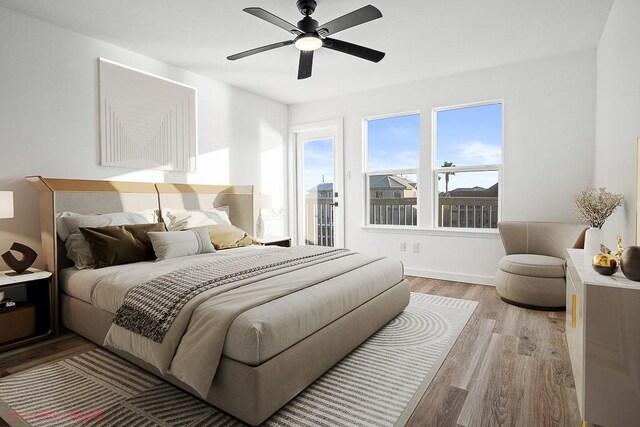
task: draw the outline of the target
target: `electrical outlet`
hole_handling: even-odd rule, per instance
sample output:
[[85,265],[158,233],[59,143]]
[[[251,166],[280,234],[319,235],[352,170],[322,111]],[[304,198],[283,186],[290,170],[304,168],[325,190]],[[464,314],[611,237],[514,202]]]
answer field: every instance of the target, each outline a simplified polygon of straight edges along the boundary
[[401,242],[400,245],[400,252],[406,252],[407,248],[407,246],[406,242]]
[[413,253],[418,253],[420,252],[419,243],[413,243]]

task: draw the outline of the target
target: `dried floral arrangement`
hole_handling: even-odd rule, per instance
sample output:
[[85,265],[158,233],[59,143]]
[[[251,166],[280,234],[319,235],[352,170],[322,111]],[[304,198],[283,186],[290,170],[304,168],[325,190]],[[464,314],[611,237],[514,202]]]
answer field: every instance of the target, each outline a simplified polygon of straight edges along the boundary
[[622,194],[612,193],[608,192],[605,187],[587,189],[575,195],[574,200],[576,206],[577,218],[586,222],[593,228],[601,228],[610,215],[612,215],[618,207],[622,206],[623,198]]

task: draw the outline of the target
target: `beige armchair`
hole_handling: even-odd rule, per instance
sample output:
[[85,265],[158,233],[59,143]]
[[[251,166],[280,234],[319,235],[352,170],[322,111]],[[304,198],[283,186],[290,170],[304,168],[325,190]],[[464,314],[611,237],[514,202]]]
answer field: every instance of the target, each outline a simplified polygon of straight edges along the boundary
[[520,221],[499,222],[498,227],[506,254],[499,262],[495,283],[496,289],[503,301],[516,305],[534,309],[560,310],[565,307],[566,267],[566,248],[582,248],[584,244],[584,234],[587,227],[581,224]]

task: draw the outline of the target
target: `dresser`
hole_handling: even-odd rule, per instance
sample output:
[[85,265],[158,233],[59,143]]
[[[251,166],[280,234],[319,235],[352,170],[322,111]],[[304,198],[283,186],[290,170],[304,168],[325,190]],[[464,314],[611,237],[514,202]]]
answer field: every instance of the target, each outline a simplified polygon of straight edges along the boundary
[[585,266],[582,249],[568,249],[566,299],[567,297],[566,335],[581,416],[584,421],[603,426],[631,426],[640,425],[640,282],[629,281],[619,272],[612,276],[603,276],[596,273],[590,265]]

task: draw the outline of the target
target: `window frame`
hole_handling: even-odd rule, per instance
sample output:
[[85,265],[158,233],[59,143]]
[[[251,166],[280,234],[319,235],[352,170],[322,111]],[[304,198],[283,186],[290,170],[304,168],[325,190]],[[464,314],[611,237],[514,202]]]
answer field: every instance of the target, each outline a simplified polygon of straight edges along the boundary
[[[420,161],[422,149],[422,115],[419,109],[373,116],[367,116],[362,119],[362,128],[363,142],[362,146],[363,154],[362,172],[364,189],[363,193],[363,227],[369,228],[396,229],[405,229],[414,230],[420,228],[420,212],[421,208],[420,199]],[[379,170],[369,170],[368,159],[369,159],[368,122],[376,120],[387,119],[406,116],[419,115],[419,121],[418,160],[418,166],[414,168],[389,169]],[[374,175],[383,175],[386,174],[400,175],[405,174],[412,174],[416,176],[416,225],[375,224],[370,223],[371,207],[370,186],[370,177]]]
[[[433,108],[431,117],[432,125],[431,148],[431,170],[432,186],[431,193],[432,213],[432,229],[443,231],[459,232],[463,231],[486,232],[497,233],[497,228],[445,227],[439,225],[439,202],[438,175],[442,173],[473,172],[485,172],[490,171],[498,173],[498,205],[497,212],[498,216],[497,221],[501,221],[502,217],[503,198],[504,190],[504,182],[503,169],[505,154],[504,117],[505,107],[504,98],[484,101],[467,103]],[[437,116],[438,112],[477,107],[493,105],[501,104],[501,153],[500,164],[482,165],[474,165],[450,167],[443,168],[437,165],[437,135],[438,123]]]

